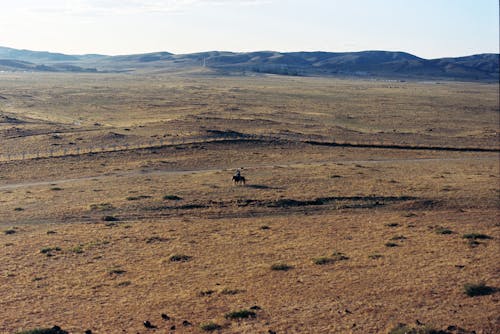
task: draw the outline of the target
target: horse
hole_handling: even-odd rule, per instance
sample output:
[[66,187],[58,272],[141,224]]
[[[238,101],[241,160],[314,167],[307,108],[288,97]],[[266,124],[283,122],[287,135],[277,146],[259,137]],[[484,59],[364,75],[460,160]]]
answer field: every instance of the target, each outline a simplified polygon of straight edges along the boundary
[[232,177],[232,181],[236,184],[241,184],[245,185],[245,183],[246,181],[244,176],[239,176],[235,175]]

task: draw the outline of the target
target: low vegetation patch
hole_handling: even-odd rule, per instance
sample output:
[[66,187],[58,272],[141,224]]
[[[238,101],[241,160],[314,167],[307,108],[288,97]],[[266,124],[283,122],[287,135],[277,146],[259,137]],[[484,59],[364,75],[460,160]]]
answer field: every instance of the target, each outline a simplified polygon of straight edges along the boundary
[[192,257],[187,255],[181,254],[175,254],[171,256],[170,256],[169,260],[172,262],[185,262],[189,261]]
[[232,289],[224,288],[220,293],[224,295],[234,295],[244,291],[245,290],[236,289]]
[[114,206],[112,204],[108,203],[100,203],[98,204],[92,204],[90,205],[90,209],[96,211],[103,211],[110,210],[114,209]]
[[256,317],[256,313],[250,310],[242,309],[242,310],[231,312],[225,314],[225,318],[228,319],[239,319],[254,318]]
[[55,326],[51,328],[38,328],[29,330],[19,331],[21,332],[16,332],[16,334],[68,334],[68,332],[63,330],[58,326]]
[[466,239],[478,240],[477,239],[483,240],[488,239],[492,239],[492,237],[485,234],[479,233],[470,233],[469,234],[465,234],[464,233],[463,238]]
[[443,227],[437,227],[435,231],[437,234],[446,235],[453,234],[453,231],[447,228]]
[[107,215],[102,218],[103,221],[108,222],[114,222],[119,221],[119,218],[118,218],[114,216]]
[[112,275],[121,275],[125,273],[126,273],[126,271],[122,269],[118,268],[113,268],[109,270],[109,274]]
[[178,196],[174,195],[167,195],[163,196],[163,199],[166,200],[172,200],[177,201],[182,200],[182,198]]
[[368,255],[368,258],[373,259],[378,259],[383,257],[383,255],[376,253]]
[[320,257],[316,258],[313,258],[312,261],[314,264],[319,265],[324,265],[333,263],[336,261],[333,258],[329,257]]
[[151,198],[153,196],[145,195],[140,195],[138,196],[130,196],[126,198],[129,201],[133,201],[145,199]]
[[278,271],[287,271],[294,268],[294,267],[284,263],[276,263],[278,264],[274,264],[271,266],[271,270]]
[[398,324],[387,333],[390,334],[450,334],[449,332],[441,330],[438,330],[426,325],[420,325],[416,327],[414,327],[404,324]]
[[200,325],[200,329],[204,331],[209,331],[207,332],[218,330],[222,328],[222,326],[218,325],[219,324],[212,322],[208,322],[210,323],[204,323]]
[[45,254],[49,257],[55,255],[52,253],[57,252],[63,250],[59,247],[45,247],[40,250],[40,253]]
[[488,295],[492,294],[496,292],[496,289],[492,287],[485,285],[486,284],[482,282],[477,284],[472,283],[468,283],[464,285],[464,290],[467,296],[471,297],[478,296]]

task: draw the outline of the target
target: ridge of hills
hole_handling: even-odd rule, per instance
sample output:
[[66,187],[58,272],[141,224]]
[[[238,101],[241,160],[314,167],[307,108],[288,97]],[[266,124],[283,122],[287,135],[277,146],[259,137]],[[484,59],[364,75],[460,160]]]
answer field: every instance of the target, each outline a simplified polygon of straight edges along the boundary
[[479,54],[468,56],[451,58],[425,59],[405,52],[383,51],[337,52],[279,52],[273,51],[239,52],[214,51],[186,54],[175,54],[167,52],[158,52],[139,54],[112,56],[95,54],[77,55],[16,49],[0,47],[0,71],[75,72],[111,72],[166,71],[200,67],[205,67],[220,74],[254,74],[258,73],[300,76],[336,76],[424,79],[439,79],[473,81],[499,81],[500,54]]

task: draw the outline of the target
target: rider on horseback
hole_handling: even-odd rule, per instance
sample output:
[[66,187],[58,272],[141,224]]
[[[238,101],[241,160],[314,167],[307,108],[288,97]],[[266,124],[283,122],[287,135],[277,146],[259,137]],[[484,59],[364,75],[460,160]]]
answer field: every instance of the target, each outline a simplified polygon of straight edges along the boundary
[[236,170],[236,171],[234,176],[239,179],[241,176],[241,172],[239,168]]

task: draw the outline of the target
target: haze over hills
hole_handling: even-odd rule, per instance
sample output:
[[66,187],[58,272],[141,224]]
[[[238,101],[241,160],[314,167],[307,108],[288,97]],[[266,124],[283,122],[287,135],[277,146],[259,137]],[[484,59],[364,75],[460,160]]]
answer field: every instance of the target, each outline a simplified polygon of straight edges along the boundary
[[93,54],[77,55],[14,49],[0,46],[0,71],[90,72],[111,72],[162,71],[203,66],[221,74],[264,73],[286,75],[321,76],[341,76],[428,79],[441,79],[475,81],[498,81],[500,54],[481,54],[463,57],[451,58],[426,59],[404,52],[383,51],[337,52],[286,52],[264,51],[240,53],[215,51],[187,54],[174,54],[166,52],[113,56]]

